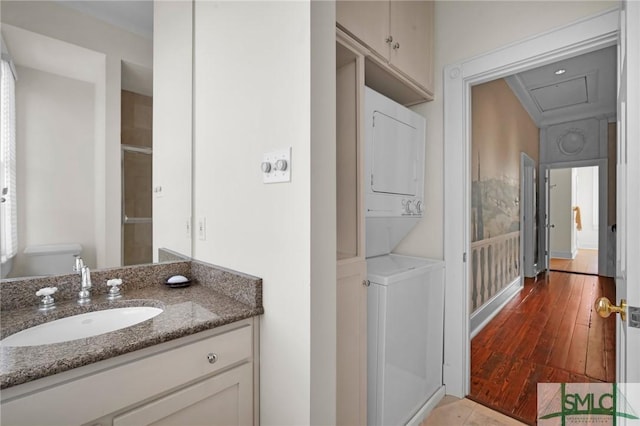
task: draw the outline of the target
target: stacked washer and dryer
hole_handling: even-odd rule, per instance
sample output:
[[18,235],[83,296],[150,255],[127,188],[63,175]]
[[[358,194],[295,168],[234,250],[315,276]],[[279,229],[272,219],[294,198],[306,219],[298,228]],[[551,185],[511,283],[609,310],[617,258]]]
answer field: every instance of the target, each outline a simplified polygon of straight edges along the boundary
[[444,393],[442,382],[443,347],[444,261],[392,254],[393,250],[421,219],[425,208],[424,189],[425,137],[426,123],[424,118],[403,106],[370,89],[365,87],[365,179],[367,279],[370,283],[368,294],[367,352],[368,356],[367,416],[369,425],[387,425],[418,424],[422,418],[437,402]]

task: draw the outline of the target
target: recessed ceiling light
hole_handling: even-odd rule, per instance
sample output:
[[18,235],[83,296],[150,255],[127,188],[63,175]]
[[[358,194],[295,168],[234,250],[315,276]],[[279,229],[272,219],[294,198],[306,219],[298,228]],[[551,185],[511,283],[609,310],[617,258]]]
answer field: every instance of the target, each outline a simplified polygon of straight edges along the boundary
[[567,71],[564,69],[557,69],[554,73],[557,75],[561,75],[565,73]]

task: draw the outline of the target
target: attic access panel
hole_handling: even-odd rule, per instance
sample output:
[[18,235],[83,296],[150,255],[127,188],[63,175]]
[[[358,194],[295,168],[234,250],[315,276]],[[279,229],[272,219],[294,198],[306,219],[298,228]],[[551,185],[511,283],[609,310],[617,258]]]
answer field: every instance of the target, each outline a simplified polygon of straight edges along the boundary
[[531,95],[542,112],[580,104],[588,103],[587,77],[583,76],[577,78],[545,86],[530,90]]

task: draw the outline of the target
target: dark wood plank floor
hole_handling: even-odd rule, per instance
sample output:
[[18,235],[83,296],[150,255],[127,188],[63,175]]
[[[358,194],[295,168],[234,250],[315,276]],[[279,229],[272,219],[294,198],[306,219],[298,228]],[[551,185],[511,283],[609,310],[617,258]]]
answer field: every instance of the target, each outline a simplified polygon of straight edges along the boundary
[[604,295],[615,301],[615,284],[612,278],[556,272],[551,272],[547,277],[537,280],[527,279],[523,290],[471,341],[471,389],[470,398],[482,404],[530,424],[535,424],[537,398],[536,393],[537,383],[580,382],[613,382],[615,378],[615,317],[600,318],[593,308],[595,300]]
[[576,257],[572,259],[550,258],[550,262],[549,265],[551,270],[558,271],[572,272],[596,275],[598,274],[598,250],[584,249],[578,249]]

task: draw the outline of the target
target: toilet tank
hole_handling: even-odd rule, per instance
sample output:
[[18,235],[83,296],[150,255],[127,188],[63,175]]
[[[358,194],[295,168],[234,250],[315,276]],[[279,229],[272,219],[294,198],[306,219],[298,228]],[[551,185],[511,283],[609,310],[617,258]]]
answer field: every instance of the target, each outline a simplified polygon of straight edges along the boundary
[[82,246],[77,243],[70,243],[66,244],[57,244],[35,245],[26,247],[24,251],[26,262],[26,266],[25,275],[34,276],[62,274],[72,273],[72,269],[74,265],[74,257],[82,253]]

